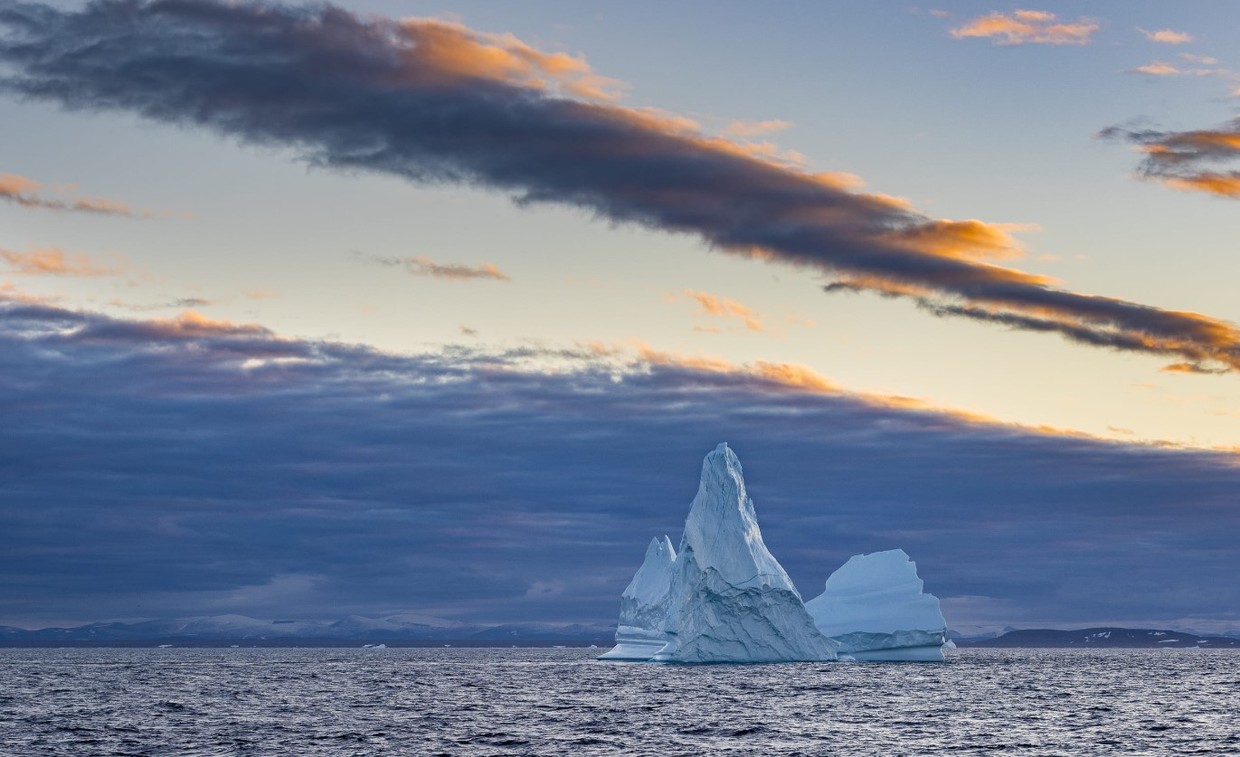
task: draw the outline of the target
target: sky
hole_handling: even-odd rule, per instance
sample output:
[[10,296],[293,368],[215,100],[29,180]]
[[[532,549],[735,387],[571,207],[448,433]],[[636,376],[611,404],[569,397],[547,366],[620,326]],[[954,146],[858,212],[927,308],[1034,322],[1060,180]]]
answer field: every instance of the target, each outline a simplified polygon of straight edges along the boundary
[[412,611],[470,621],[609,622],[651,536],[678,537],[704,454],[726,440],[742,458],[767,542],[807,598],[853,553],[904,547],[954,627],[1137,624],[1220,630],[1240,628],[1240,589],[1215,578],[1240,571],[1240,302],[1234,297],[1240,217],[1240,8],[1229,2],[1090,2],[1054,5],[790,3],[775,9],[749,4],[376,2],[310,5],[194,0],[0,3],[0,419],[0,624],[27,626],[205,614],[322,618]]

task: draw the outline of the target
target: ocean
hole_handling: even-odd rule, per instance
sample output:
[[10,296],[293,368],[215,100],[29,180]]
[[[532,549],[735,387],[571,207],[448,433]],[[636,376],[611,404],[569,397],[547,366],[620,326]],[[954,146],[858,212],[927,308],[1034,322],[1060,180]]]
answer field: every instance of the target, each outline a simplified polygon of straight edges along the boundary
[[0,649],[0,754],[6,755],[523,755],[1103,755],[1240,754],[1240,650],[1145,650],[967,649],[953,652],[946,663],[839,663],[683,666],[597,662],[591,649],[532,649],[81,648],[75,649]]

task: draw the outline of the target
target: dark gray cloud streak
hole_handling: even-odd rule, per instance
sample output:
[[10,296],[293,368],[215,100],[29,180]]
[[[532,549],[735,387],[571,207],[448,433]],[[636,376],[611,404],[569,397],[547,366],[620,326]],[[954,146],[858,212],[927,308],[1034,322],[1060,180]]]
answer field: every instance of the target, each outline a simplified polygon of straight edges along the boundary
[[[1039,276],[978,262],[1013,245],[1001,226],[931,219],[884,197],[853,192],[832,181],[748,155],[735,145],[674,126],[670,120],[613,105],[562,98],[512,73],[512,66],[539,58],[533,49],[506,50],[516,63],[492,70],[473,53],[495,39],[440,22],[362,18],[328,4],[305,7],[203,0],[101,0],[73,13],[35,2],[0,5],[0,23],[9,30],[0,55],[15,71],[2,85],[13,93],[87,110],[121,109],[163,122],[197,125],[253,143],[291,147],[313,164],[394,174],[419,182],[465,183],[505,191],[521,202],[550,202],[588,209],[603,218],[696,235],[720,250],[764,256],[841,275],[850,287],[933,301],[941,315],[959,314],[1021,328],[1053,331],[1081,343],[1240,366],[1240,335],[1231,324],[1204,316],[1056,289]],[[555,79],[555,65],[542,61],[540,71]]]
[[[477,620],[614,621],[619,596],[653,534],[679,535],[704,453],[726,439],[741,455],[768,543],[807,595],[853,553],[903,546],[918,562],[929,589],[946,598],[951,622],[1029,623],[1203,617],[1238,620],[1240,556],[1240,471],[1233,456],[1128,446],[969,423],[941,414],[884,408],[843,395],[806,393],[756,377],[667,364],[625,369],[592,353],[521,351],[497,354],[460,348],[402,357],[356,346],[284,339],[262,328],[195,319],[130,321],[16,301],[0,302],[0,617],[0,623],[239,612],[260,616],[321,616],[413,610]],[[547,373],[521,368],[537,361],[567,362],[574,370]]]

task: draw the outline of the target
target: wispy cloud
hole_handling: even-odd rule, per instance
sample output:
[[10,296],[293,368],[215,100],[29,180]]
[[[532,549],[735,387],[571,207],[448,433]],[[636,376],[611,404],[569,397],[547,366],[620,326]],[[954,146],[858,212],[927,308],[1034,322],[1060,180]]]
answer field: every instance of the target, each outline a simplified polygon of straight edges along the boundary
[[101,265],[93,261],[84,253],[70,254],[58,247],[52,246],[30,250],[24,252],[8,250],[0,248],[0,259],[11,266],[9,273],[25,275],[42,276],[96,277],[101,276],[119,275],[125,272],[126,266],[118,262],[111,265]]
[[744,137],[761,136],[785,130],[791,127],[792,123],[784,120],[772,119],[773,120],[752,121],[734,120],[725,128],[724,133],[731,136]]
[[1179,57],[1184,60],[1201,65],[1208,66],[1213,66],[1218,64],[1218,59],[1211,56],[1190,53],[1184,52],[1180,52]]
[[38,181],[18,175],[0,173],[0,199],[24,207],[60,211],[75,211],[103,215],[152,218],[163,214],[150,210],[132,208],[129,204],[118,200],[84,196],[73,197],[66,189],[52,190],[53,194],[70,195],[65,197],[49,196],[48,188]]
[[1182,71],[1176,66],[1165,61],[1155,61],[1129,70],[1130,73],[1136,73],[1154,76],[1168,76],[1181,75]]
[[989,38],[996,44],[1009,45],[1032,44],[1065,45],[1084,45],[1091,41],[1092,35],[1101,27],[1096,20],[1083,17],[1074,22],[1060,21],[1055,14],[1045,11],[1017,10],[1009,14],[996,11],[984,16],[975,18],[951,30],[952,36],[958,39],[971,38]]
[[[213,2],[209,0],[97,1],[76,12],[32,2],[6,8],[0,20],[11,32],[0,44],[0,58],[12,68],[6,86],[27,96],[90,109],[121,109],[166,122],[203,126],[257,144],[292,145],[316,165],[393,174],[416,181],[465,183],[507,191],[523,204],[546,202],[578,207],[610,221],[692,234],[721,251],[828,272],[852,288],[917,298],[936,312],[1062,335],[1079,343],[1240,366],[1240,330],[1219,319],[1060,289],[1052,279],[988,262],[1019,252],[1008,225],[927,217],[900,199],[841,186],[837,174],[815,175],[728,139],[706,136],[672,115],[563,96],[584,64],[578,58],[547,58],[511,39],[434,21],[360,17],[337,7]],[[1092,22],[1062,24],[1046,11],[1018,11],[1009,18],[1034,30],[1000,35],[1000,41],[1084,42],[1096,27]],[[462,270],[414,257],[410,270],[497,279],[507,274],[465,265]],[[114,44],[91,44],[103,36]]]
[[1240,169],[1226,169],[1227,164],[1240,162],[1240,117],[1216,129],[1182,131],[1134,130],[1111,126],[1098,134],[1105,139],[1120,140],[1135,144],[1145,157],[1138,169],[1141,176],[1161,183],[1174,189],[1201,192],[1228,199],[1240,199]]
[[707,316],[719,318],[733,318],[741,321],[746,329],[754,331],[765,331],[761,317],[757,312],[735,300],[704,292],[686,289],[670,296],[674,299],[679,298],[687,298],[697,303],[700,313]]
[[[1200,67],[1184,67],[1162,60],[1158,60],[1126,71],[1128,73],[1142,74],[1150,76],[1214,76],[1235,78],[1237,73],[1225,68],[1213,67],[1206,68]],[[1209,66],[1217,62],[1215,59],[1203,56],[1181,56],[1190,61],[1210,61]]]
[[1159,43],[1177,45],[1191,42],[1193,39],[1192,35],[1186,32],[1173,30],[1168,28],[1154,31],[1138,28],[1138,31],[1148,40]]
[[383,266],[403,268],[412,275],[423,276],[448,280],[466,280],[487,279],[503,281],[511,281],[511,277],[491,263],[485,262],[475,265],[437,263],[424,256],[404,257],[362,256],[364,260]]

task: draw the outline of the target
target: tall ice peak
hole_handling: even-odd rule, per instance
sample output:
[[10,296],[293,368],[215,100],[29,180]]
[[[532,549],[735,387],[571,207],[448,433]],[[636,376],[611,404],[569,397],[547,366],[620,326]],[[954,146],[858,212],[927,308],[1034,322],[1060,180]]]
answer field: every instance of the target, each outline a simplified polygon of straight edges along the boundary
[[699,488],[690,508],[679,552],[691,551],[697,566],[703,570],[714,569],[726,583],[738,588],[753,586],[771,586],[796,591],[790,578],[764,544],[752,501],[747,494],[742,467],[738,457],[726,443],[720,443],[703,461]]

